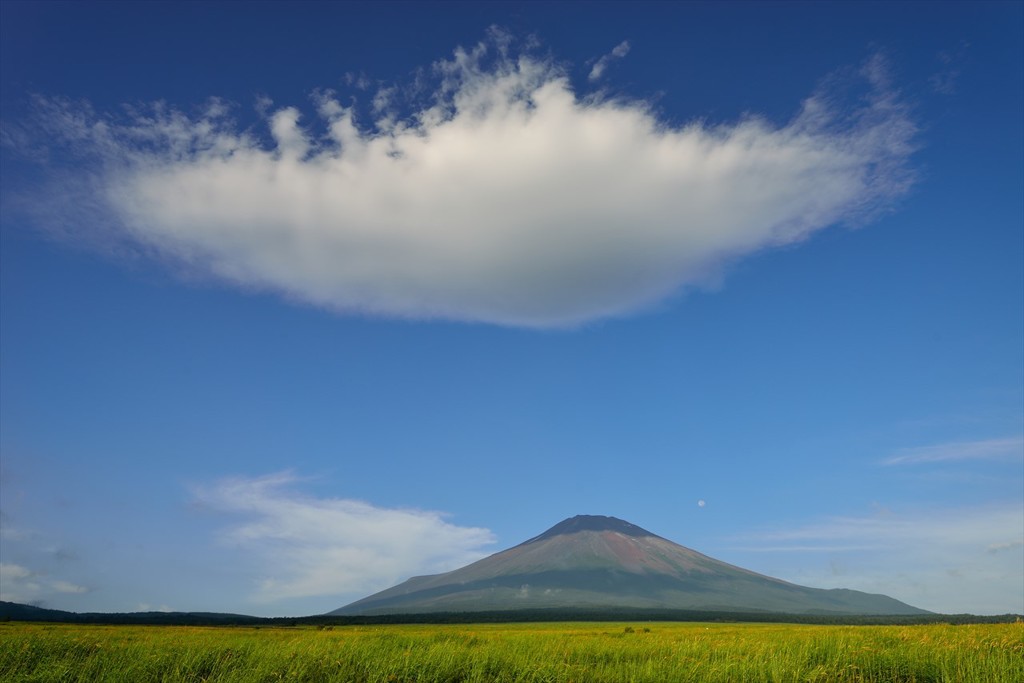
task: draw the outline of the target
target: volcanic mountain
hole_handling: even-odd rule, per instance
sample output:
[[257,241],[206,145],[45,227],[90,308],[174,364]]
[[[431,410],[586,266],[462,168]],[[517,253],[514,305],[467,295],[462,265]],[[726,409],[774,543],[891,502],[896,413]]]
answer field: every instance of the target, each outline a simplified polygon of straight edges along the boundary
[[844,589],[817,589],[796,585],[727,564],[667,540],[630,523],[611,517],[582,515],[565,520],[532,539],[451,572],[414,578],[336,610],[331,615],[364,615],[491,611],[547,608],[572,609],[662,609],[743,612],[762,611],[797,614],[877,615],[924,614],[928,613],[883,595]]

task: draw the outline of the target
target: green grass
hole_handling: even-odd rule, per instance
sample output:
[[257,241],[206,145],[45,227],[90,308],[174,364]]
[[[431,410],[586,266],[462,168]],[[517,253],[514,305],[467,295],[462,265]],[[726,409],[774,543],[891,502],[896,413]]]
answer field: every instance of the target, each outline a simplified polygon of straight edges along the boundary
[[1024,624],[877,626],[786,625],[782,624],[605,623],[367,626],[320,628],[130,626],[0,623],[0,681],[286,681],[449,682],[464,681],[599,682],[732,681],[755,682],[839,681],[994,683],[1024,681]]

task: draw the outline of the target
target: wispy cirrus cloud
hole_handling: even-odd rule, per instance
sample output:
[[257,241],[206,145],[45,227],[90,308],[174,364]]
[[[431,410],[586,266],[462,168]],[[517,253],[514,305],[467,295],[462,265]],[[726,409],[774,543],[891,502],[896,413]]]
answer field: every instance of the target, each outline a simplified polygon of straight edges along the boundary
[[594,63],[588,76],[588,80],[592,82],[600,80],[603,76],[608,67],[613,61],[624,58],[629,52],[631,47],[628,41],[622,41],[608,54],[602,56]]
[[927,463],[1006,458],[1016,457],[1024,459],[1024,437],[1016,436],[1004,438],[970,441],[954,442],[927,446],[901,449],[881,462],[886,465],[907,465]]
[[870,515],[833,517],[794,527],[769,529],[742,537],[735,550],[774,557],[770,573],[795,582],[825,588],[848,588],[887,594],[914,605],[935,611],[984,614],[1024,612],[1024,555],[1019,551],[1024,544],[1024,508],[1019,500],[978,506],[896,510],[880,509]]
[[996,543],[989,545],[987,550],[991,553],[996,553],[1011,550],[1018,548],[1024,547],[1024,540],[1016,540],[1016,541]]
[[[60,98],[41,98],[34,130],[6,128],[7,143],[35,155],[49,172],[50,184],[27,201],[38,223],[72,240],[106,239],[144,251],[188,272],[343,312],[403,318],[460,320],[529,327],[562,327],[643,310],[688,287],[713,282],[724,265],[760,250],[798,242],[835,223],[864,221],[905,192],[913,180],[908,163],[916,128],[877,55],[806,98],[783,126],[752,115],[730,124],[666,124],[647,102],[574,91],[567,73],[554,59],[516,48],[512,37],[495,30],[486,41],[438,62],[410,87],[381,86],[365,116],[327,91],[314,94],[315,117],[290,106],[264,112],[268,136],[253,128],[240,130],[227,105],[215,99],[191,116],[163,103],[110,115]],[[619,58],[629,49],[624,42],[608,58]]]
[[382,508],[361,501],[336,498],[318,498],[301,493],[295,486],[301,480],[287,471],[262,477],[225,479],[193,490],[197,504],[238,517],[239,521],[224,530],[220,540],[258,559],[264,575],[252,598],[261,601],[320,596],[364,595],[390,586],[412,575],[437,573],[453,569],[485,556],[481,549],[495,541],[488,529],[453,525],[440,512]]
[[823,521],[795,528],[770,531],[756,535],[760,542],[773,543],[773,551],[786,548],[785,543],[797,543],[795,549],[822,548],[831,552],[838,541],[853,542],[851,549],[878,548],[904,544],[909,541],[931,545],[938,543],[976,546],[980,550],[992,544],[1024,536],[1024,515],[1018,502],[999,505],[904,512],[881,509],[873,514],[864,516],[833,517]]
[[56,594],[81,594],[89,592],[90,588],[60,579],[56,579],[43,572],[15,563],[0,563],[0,600],[29,604],[44,604]]
[[135,606],[134,611],[141,612],[170,612],[175,611],[172,608],[165,604],[155,605],[148,603],[139,603]]

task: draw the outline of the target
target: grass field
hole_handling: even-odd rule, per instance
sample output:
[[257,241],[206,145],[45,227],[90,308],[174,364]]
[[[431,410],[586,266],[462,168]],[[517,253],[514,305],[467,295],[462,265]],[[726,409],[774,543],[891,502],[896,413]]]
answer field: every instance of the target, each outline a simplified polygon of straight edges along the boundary
[[0,681],[342,681],[407,682],[506,681],[566,682],[767,681],[830,681],[1019,683],[1024,680],[1024,624],[877,626],[658,623],[590,623],[310,627],[289,628],[239,627],[123,626],[0,623]]

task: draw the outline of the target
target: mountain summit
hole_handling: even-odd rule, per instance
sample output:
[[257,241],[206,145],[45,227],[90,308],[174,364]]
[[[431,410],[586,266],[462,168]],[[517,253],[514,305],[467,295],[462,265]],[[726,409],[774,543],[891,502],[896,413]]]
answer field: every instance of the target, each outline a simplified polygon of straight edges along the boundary
[[817,589],[796,585],[722,562],[667,540],[629,522],[608,516],[580,515],[565,520],[541,534],[518,545],[448,573],[416,577],[329,613],[335,615],[494,611],[547,608],[578,609],[668,609],[724,611],[760,611],[790,613],[852,615],[926,614],[921,610],[886,596],[845,589]]
[[651,536],[655,535],[636,525],[613,517],[597,515],[578,515],[562,521],[542,534],[523,543],[523,545],[540,541],[560,535],[586,531],[603,532],[608,531],[636,537]]

